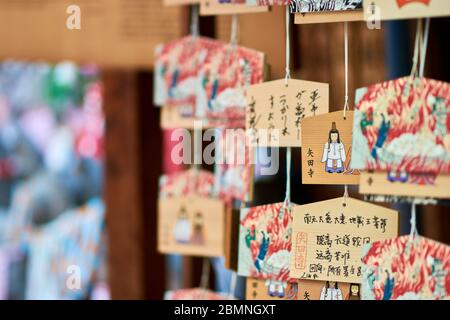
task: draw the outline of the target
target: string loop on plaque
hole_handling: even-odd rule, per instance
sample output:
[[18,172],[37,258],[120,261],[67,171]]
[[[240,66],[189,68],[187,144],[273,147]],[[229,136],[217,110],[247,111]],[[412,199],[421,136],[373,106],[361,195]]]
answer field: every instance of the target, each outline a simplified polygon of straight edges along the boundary
[[425,64],[426,56],[428,42],[430,23],[430,18],[426,18],[425,23],[425,28],[424,33],[422,38],[421,52],[420,56],[421,56],[420,60],[419,75],[422,79],[424,72],[424,68]]
[[344,22],[344,68],[345,72],[344,73],[345,91],[344,104],[343,113],[344,121],[346,118],[346,113],[349,109],[349,105],[348,100],[349,100],[348,85],[348,22]]
[[410,225],[411,223],[410,236],[410,237],[412,241],[418,234],[417,226],[416,209],[417,202],[414,200],[411,205],[411,212]]
[[238,16],[234,13],[231,18],[231,22],[230,37],[229,45],[226,51],[226,55],[227,59],[228,59],[232,52],[236,49],[238,41]]
[[286,58],[285,77],[285,85],[288,86],[288,82],[291,77],[290,72],[290,16],[289,7],[287,4],[286,9],[285,19],[286,25],[286,37],[285,50]]
[[238,15],[234,14],[233,14],[231,20],[230,42],[230,43],[233,47],[237,46],[238,42],[238,20]]
[[410,221],[411,227],[410,232],[405,250],[406,255],[409,256],[411,252],[412,247],[414,246],[418,238],[417,222],[416,211],[417,200],[415,199],[414,199],[411,204],[411,216]]
[[349,198],[348,188],[347,183],[344,187],[343,201],[342,203],[343,207],[346,207],[347,203],[347,199]]
[[279,215],[280,219],[283,219],[285,211],[291,209],[291,199],[290,201],[291,196],[290,183],[291,162],[291,151],[292,153],[291,147],[287,147],[286,152],[286,186],[285,199],[284,199],[282,207],[280,209]]
[[422,26],[422,21],[423,20],[419,19],[417,20],[416,35],[415,33],[414,50],[412,64],[412,66],[410,74],[411,79],[412,79],[417,76],[419,57],[419,47],[421,43],[420,38],[421,40]]
[[195,40],[199,35],[199,5],[197,4],[195,4],[190,6],[190,14],[191,12],[190,19],[190,31],[191,35]]
[[428,43],[430,23],[430,18],[425,19],[425,25],[424,27],[422,19],[418,19],[414,44],[414,51],[413,55],[412,66],[410,76],[412,78],[419,77],[423,77]]

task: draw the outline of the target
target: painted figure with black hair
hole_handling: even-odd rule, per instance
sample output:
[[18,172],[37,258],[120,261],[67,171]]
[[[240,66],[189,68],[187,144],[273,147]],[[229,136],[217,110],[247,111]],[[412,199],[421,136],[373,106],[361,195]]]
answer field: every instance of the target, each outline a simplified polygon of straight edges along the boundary
[[350,286],[349,294],[347,300],[361,300],[360,293],[360,285],[356,283],[352,283]]
[[204,225],[203,216],[201,212],[197,212],[194,217],[193,226],[192,240],[192,244],[201,245],[205,244],[204,243]]
[[190,242],[191,234],[192,231],[191,226],[191,222],[189,219],[185,206],[182,206],[178,214],[177,220],[174,227],[174,235],[176,242],[182,244],[186,244]]
[[322,158],[321,162],[325,162],[325,171],[329,173],[343,173],[345,168],[344,167],[346,158],[345,147],[340,137],[339,131],[337,130],[335,122],[332,122],[332,126],[329,132],[328,139],[324,146]]
[[324,287],[323,287],[321,291],[320,300],[343,300],[343,297],[341,289],[339,289],[338,284],[337,282],[331,281],[327,281]]

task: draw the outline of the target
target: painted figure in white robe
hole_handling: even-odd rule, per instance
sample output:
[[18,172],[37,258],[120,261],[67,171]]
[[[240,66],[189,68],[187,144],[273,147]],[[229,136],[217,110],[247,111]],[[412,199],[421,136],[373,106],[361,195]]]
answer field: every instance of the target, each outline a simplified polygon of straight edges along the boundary
[[177,220],[174,227],[174,236],[177,243],[184,244],[190,243],[192,232],[192,225],[191,220],[190,222],[185,206],[181,207],[181,208],[177,218]]
[[325,286],[323,287],[321,291],[320,300],[343,300],[342,292],[340,288],[339,290],[338,284],[337,282],[329,281],[327,281]]
[[332,121],[332,127],[329,133],[328,141],[325,143],[323,151],[322,160],[325,164],[325,171],[329,173],[343,173],[345,170],[345,166],[344,168],[346,158],[345,147],[342,141],[341,141],[339,132],[336,128],[336,123]]

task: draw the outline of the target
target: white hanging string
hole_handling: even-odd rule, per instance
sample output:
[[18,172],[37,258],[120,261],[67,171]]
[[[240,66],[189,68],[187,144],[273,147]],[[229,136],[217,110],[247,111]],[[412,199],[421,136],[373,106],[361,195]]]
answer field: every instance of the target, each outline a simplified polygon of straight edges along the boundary
[[285,19],[286,23],[286,50],[286,58],[285,77],[285,85],[288,86],[288,80],[289,80],[291,76],[290,75],[290,16],[289,7],[287,4],[286,9],[286,15]]
[[416,211],[416,201],[414,200],[411,205],[411,217],[410,221],[411,225],[410,234],[410,239],[413,240],[418,234],[417,226]]
[[420,60],[419,77],[423,77],[427,49],[429,32],[430,24],[430,18],[427,18],[425,22],[425,28],[423,38],[421,39],[422,41],[421,51],[420,56]]
[[343,206],[346,206],[346,202],[349,196],[348,190],[348,186],[346,184],[344,187],[343,202]]
[[[344,22],[344,72],[345,94],[344,101],[343,116],[345,120],[346,118],[346,113],[348,109],[349,111],[349,106],[348,99],[349,101],[348,86],[348,22]],[[346,202],[348,197],[349,197],[348,191],[348,187],[346,184],[344,187],[343,204],[343,206],[346,206]]]
[[[412,65],[410,76],[407,84],[407,88],[420,84],[414,81],[417,77],[422,78],[424,73],[424,69],[425,63],[429,32],[430,20],[428,17],[425,22],[425,30],[423,30],[423,24],[421,19],[418,19],[414,44],[414,49]],[[421,90],[419,87],[414,90]]]
[[[290,205],[290,182],[291,160],[291,147],[286,148],[286,190],[285,197],[282,208],[280,210],[280,218],[282,218],[284,213],[286,209],[289,209]],[[288,82],[290,78],[290,14],[289,7],[287,4],[285,13],[286,31],[286,54],[285,81],[285,85],[288,86]]]
[[236,46],[238,42],[238,15],[234,14],[233,16],[232,14],[231,26],[230,43],[232,46]]
[[207,289],[208,287],[209,278],[210,274],[210,267],[209,258],[203,258],[202,270],[201,275],[200,284],[200,288]]
[[346,119],[346,111],[349,110],[349,106],[348,102],[349,98],[348,89],[348,22],[344,22],[344,55],[345,75],[345,92],[344,109],[343,111],[344,119]]
[[234,299],[235,295],[236,284],[237,282],[237,277],[236,273],[232,271],[231,275],[230,286],[229,297],[230,299]]
[[410,75],[411,80],[417,75],[417,71],[419,59],[419,49],[422,30],[422,20],[418,18],[417,25],[415,39],[414,50],[412,67]]
[[191,18],[190,31],[191,35],[194,39],[198,37],[199,35],[199,7],[197,4],[190,6],[191,12]]
[[287,147],[286,154],[286,190],[284,202],[284,209],[290,205],[291,192],[290,187],[290,182],[291,162],[291,147]]
[[286,210],[290,210],[291,206],[290,198],[291,200],[290,182],[291,162],[291,147],[287,147],[286,152],[286,185],[285,198],[281,207],[279,211],[279,219],[282,220],[286,211]]

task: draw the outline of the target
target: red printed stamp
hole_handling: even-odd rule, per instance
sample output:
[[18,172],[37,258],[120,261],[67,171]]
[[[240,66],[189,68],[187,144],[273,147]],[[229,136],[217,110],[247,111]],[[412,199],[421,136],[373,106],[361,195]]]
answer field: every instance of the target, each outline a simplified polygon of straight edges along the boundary
[[430,1],[431,0],[397,0],[397,4],[399,8],[400,8],[408,4],[413,3],[421,3],[428,6]]
[[301,270],[305,269],[306,265],[307,244],[307,233],[303,232],[299,232],[296,236],[296,240],[295,259],[295,268]]

